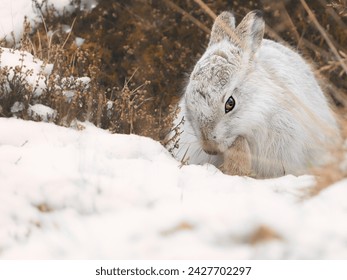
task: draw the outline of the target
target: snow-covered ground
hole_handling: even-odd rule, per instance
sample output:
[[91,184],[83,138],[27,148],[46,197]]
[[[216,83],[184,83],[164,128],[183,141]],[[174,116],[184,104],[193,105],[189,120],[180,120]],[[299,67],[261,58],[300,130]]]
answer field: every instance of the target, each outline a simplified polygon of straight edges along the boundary
[[[36,23],[42,21],[43,17],[40,11],[36,8],[35,1],[38,5],[42,5],[43,0],[14,0],[0,0],[0,39],[5,39],[13,41],[13,37],[17,43],[19,41],[23,31],[23,25],[25,16],[33,27]],[[58,13],[68,12],[72,12],[74,10],[74,6],[70,4],[71,0],[47,0],[47,6],[52,6],[53,5]],[[81,7],[89,10],[95,7],[97,0],[81,0]]]
[[[74,128],[63,128],[52,124],[18,120],[14,118],[0,118],[0,259],[21,259],[25,258],[56,259],[76,258],[91,259],[115,258],[124,259],[213,259],[217,258],[254,259],[291,259],[295,258],[330,259],[347,258],[347,181],[342,181],[326,189],[314,197],[307,197],[307,193],[314,185],[315,179],[311,176],[287,176],[275,179],[264,180],[224,175],[212,165],[199,166],[195,165],[181,166],[159,143],[147,138],[131,135],[113,135],[88,123],[79,124]],[[0,37],[8,36],[13,29],[16,38],[20,36],[24,14],[32,21],[40,18],[30,0],[0,0]],[[42,66],[41,62],[26,53],[23,64],[33,71],[33,77],[28,77],[28,84],[50,75],[52,65]],[[21,65],[22,53],[3,48],[0,61],[0,67]],[[34,103],[29,109],[29,114],[38,114],[44,120],[56,113],[53,109]],[[68,1],[50,0],[63,9]],[[13,113],[23,109],[20,104],[13,104]],[[85,0],[90,9],[95,1]],[[45,86],[40,84],[38,94]]]
[[199,166],[193,165],[180,167],[180,163],[174,160],[160,144],[148,138],[132,135],[114,135],[88,124],[81,130],[59,127],[55,125],[12,119],[0,118],[0,257],[4,259],[31,258],[80,258],[163,259],[192,258],[203,259],[226,258],[249,259],[290,259],[294,258],[333,259],[347,257],[347,181],[343,181],[328,188],[314,198],[302,199],[314,182],[314,178],[310,176],[295,177],[291,176],[268,180],[262,180],[224,175],[212,165]]

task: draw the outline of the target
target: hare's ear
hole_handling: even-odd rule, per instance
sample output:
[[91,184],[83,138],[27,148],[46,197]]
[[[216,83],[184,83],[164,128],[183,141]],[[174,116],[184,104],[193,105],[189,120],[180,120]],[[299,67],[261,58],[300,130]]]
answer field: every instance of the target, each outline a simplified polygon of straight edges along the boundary
[[263,12],[259,10],[255,10],[248,13],[237,27],[235,31],[240,39],[242,45],[245,49],[250,51],[251,53],[255,53],[257,49],[260,45],[262,41],[264,33],[265,27],[265,23],[263,19]]
[[235,37],[234,28],[235,30],[235,18],[232,13],[228,12],[223,12],[216,18],[211,31],[211,35],[208,47],[223,40],[224,39],[229,39],[229,40],[233,37]]

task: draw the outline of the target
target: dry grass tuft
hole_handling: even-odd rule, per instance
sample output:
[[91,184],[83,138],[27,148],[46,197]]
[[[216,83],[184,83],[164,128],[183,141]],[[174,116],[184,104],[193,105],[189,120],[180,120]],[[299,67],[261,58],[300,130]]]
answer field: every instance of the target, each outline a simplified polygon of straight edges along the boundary
[[281,240],[281,237],[275,231],[268,227],[263,225],[262,225],[258,227],[250,237],[248,241],[248,243],[252,244],[253,245],[264,242],[275,240]]
[[[57,11],[45,1],[40,5],[37,1],[33,1],[44,22],[34,31],[26,19],[24,23],[24,33],[20,42],[14,42],[17,49],[28,52],[45,63],[43,67],[50,63],[54,65],[52,73],[45,81],[44,93],[39,96],[35,96],[35,89],[25,79],[33,73],[19,69],[1,68],[0,91],[0,115],[4,117],[15,117],[39,121],[43,119],[30,113],[30,106],[37,104],[42,104],[55,110],[56,114],[47,119],[59,125],[70,126],[77,120],[93,122],[96,126],[118,133],[134,133],[152,137],[158,140],[162,140],[171,127],[173,106],[167,106],[164,113],[161,107],[155,106],[154,101],[158,99],[147,89],[151,83],[148,79],[141,82],[135,79],[138,74],[136,69],[129,75],[129,71],[124,75],[123,86],[119,87],[119,80],[105,79],[107,72],[103,71],[106,65],[105,61],[110,59],[107,51],[100,41],[86,40],[82,45],[78,45],[79,31],[84,38],[88,37],[86,33],[82,33],[80,24],[87,20],[90,15],[79,9],[72,15],[65,13],[57,18]],[[2,46],[8,47],[8,42],[2,42]],[[103,36],[100,30],[95,36]],[[80,1],[75,1],[75,5],[80,5]],[[110,75],[114,71],[109,70]],[[10,75],[13,70],[14,76]],[[126,76],[130,76],[129,81]]]
[[182,221],[182,222],[178,224],[172,228],[165,230],[161,232],[161,235],[165,236],[174,235],[172,234],[177,234],[177,232],[184,231],[190,231],[194,229],[194,226],[188,222]]

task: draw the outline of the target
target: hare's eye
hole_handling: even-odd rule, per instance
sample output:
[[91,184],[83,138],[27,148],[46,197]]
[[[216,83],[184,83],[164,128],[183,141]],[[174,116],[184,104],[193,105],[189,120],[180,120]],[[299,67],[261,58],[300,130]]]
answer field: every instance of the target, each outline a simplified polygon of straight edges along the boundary
[[225,104],[225,113],[227,113],[231,111],[234,107],[235,105],[235,101],[231,95],[227,100]]

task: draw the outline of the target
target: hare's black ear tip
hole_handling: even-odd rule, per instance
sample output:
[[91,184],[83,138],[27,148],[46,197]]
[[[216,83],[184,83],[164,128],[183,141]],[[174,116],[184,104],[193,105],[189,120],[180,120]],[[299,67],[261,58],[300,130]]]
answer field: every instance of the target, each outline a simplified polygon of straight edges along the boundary
[[263,18],[263,13],[264,15],[263,11],[259,10],[255,10],[253,11],[254,15],[255,16],[259,18]]

